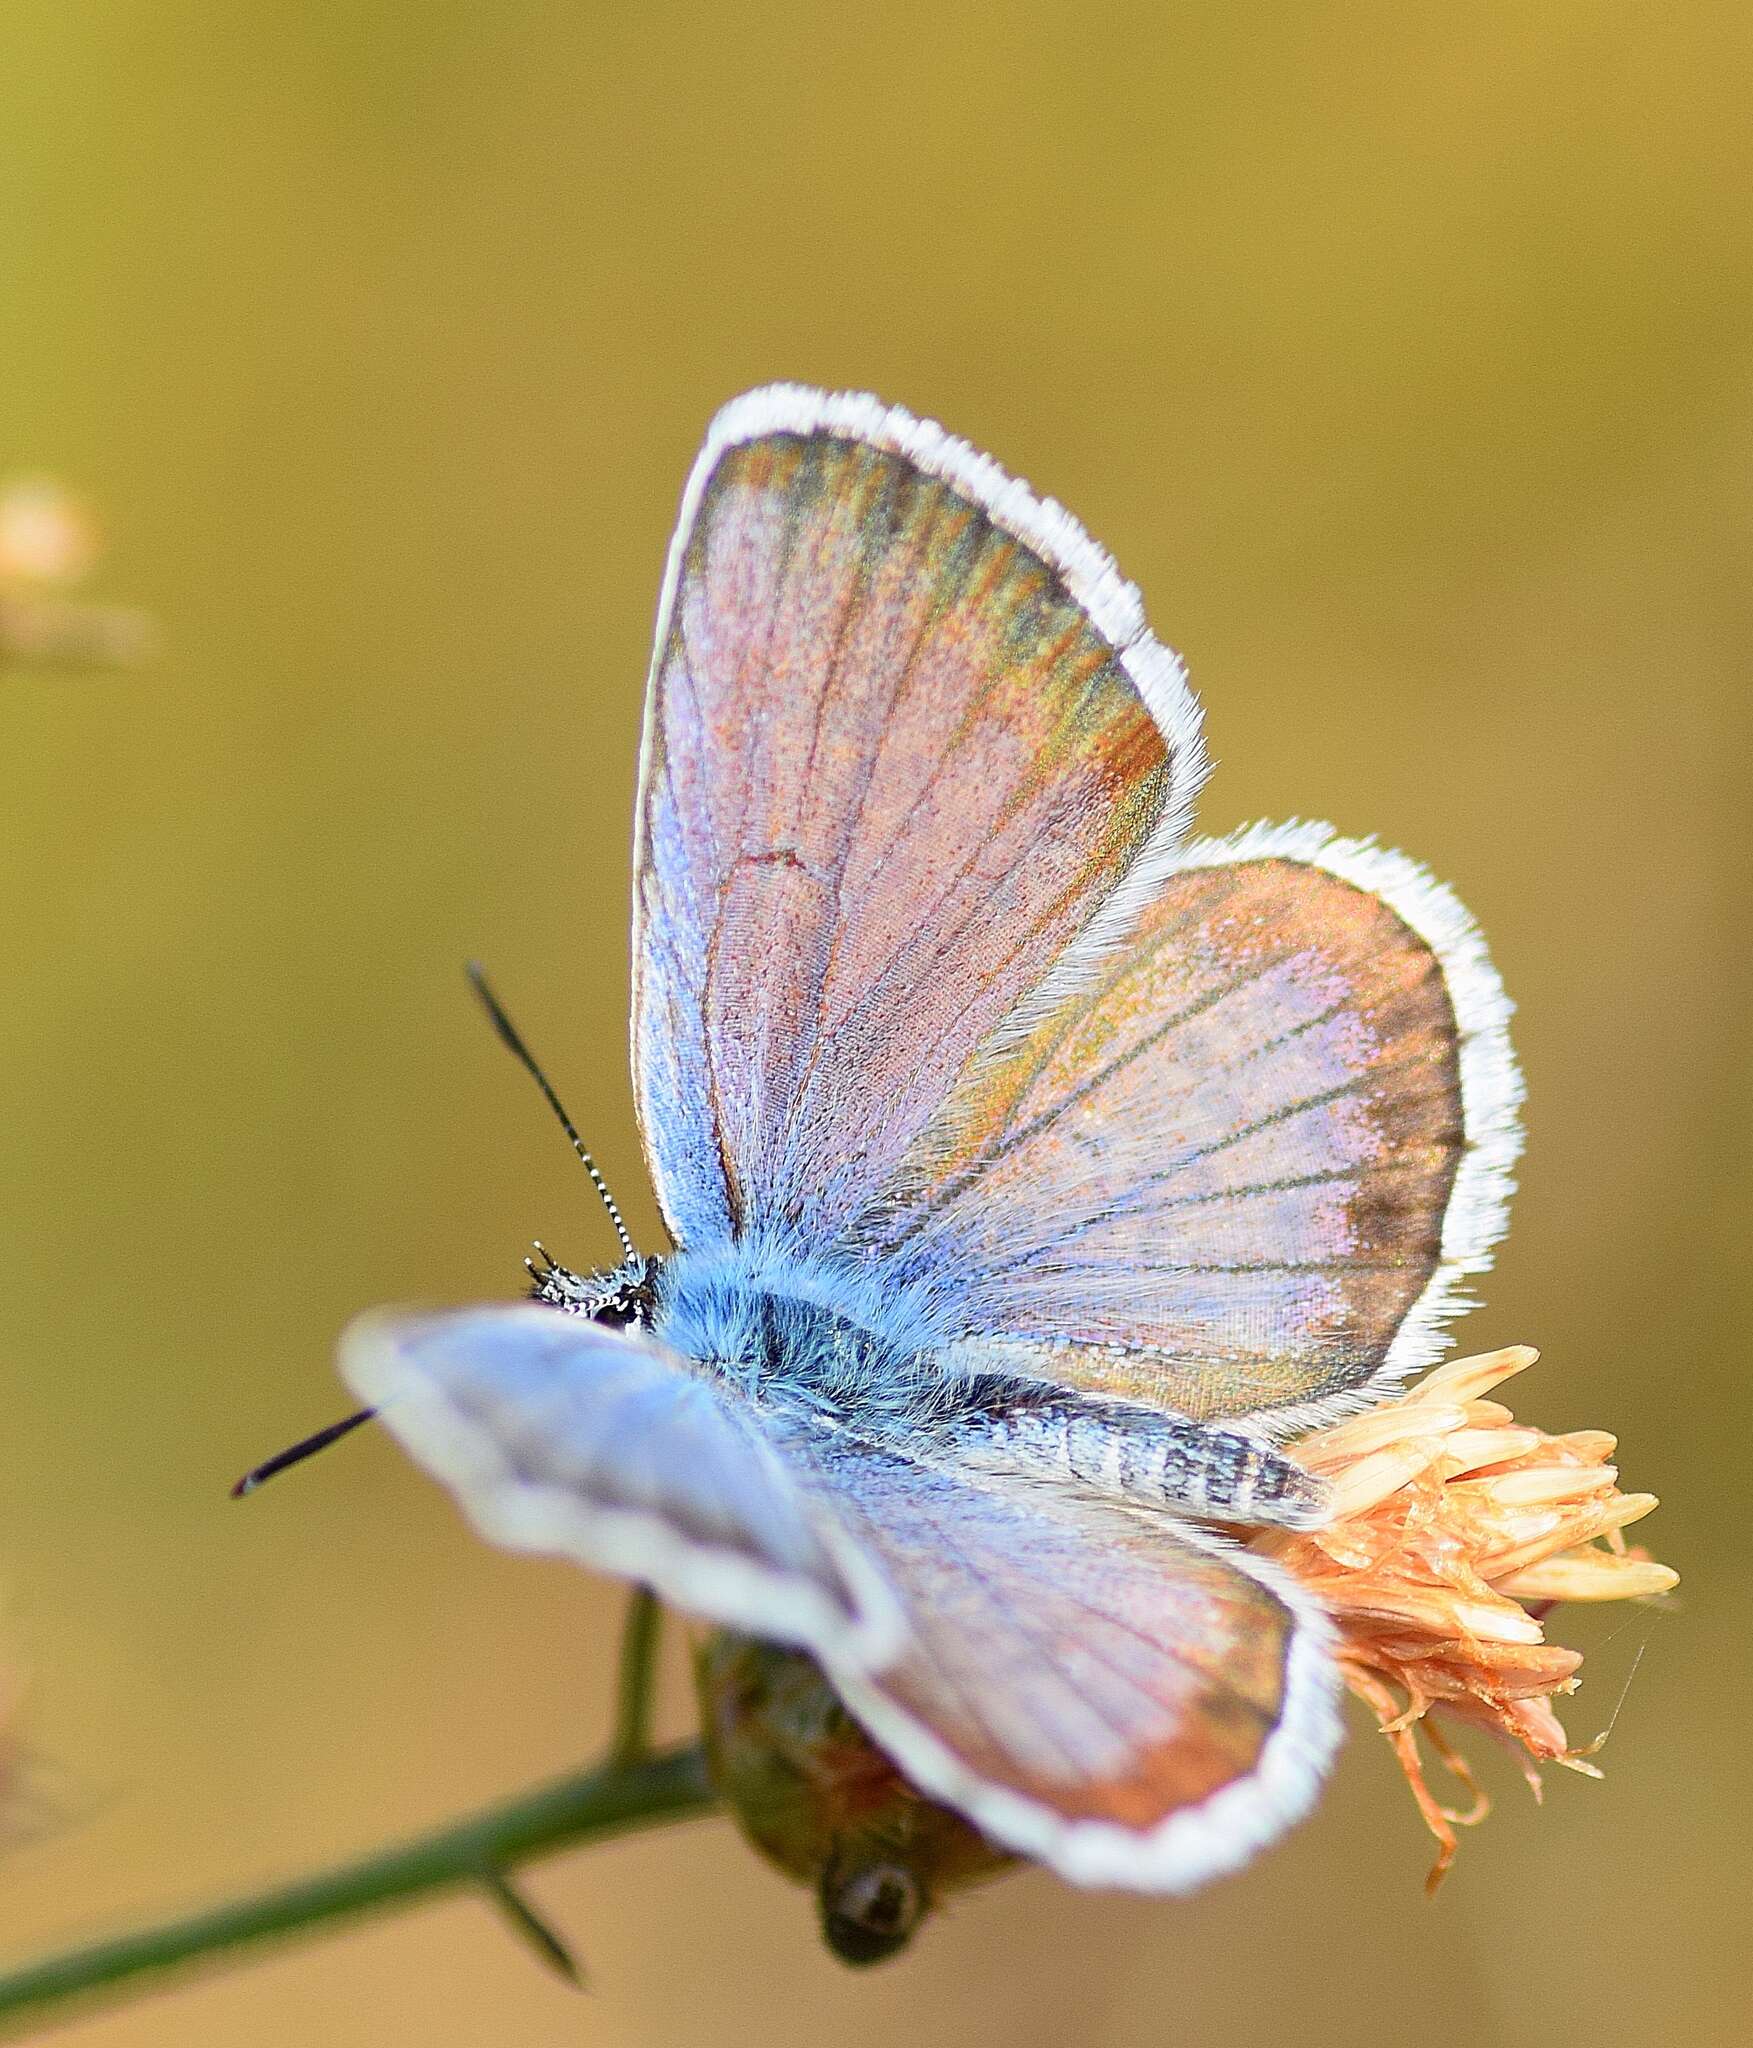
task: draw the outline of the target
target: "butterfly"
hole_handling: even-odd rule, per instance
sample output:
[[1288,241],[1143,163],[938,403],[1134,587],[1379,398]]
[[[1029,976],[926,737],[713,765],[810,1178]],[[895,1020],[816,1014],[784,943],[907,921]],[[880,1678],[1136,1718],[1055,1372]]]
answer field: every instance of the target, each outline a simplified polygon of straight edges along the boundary
[[1239,1865],[1309,1809],[1339,1738],[1333,1637],[1313,1598],[1236,1539],[1250,1527],[1315,1525],[1327,1504],[1285,1440],[1378,1399],[1431,1358],[1503,1227],[1519,1133],[1507,1001],[1475,926],[1451,894],[1402,856],[1307,823],[1186,841],[1205,766],[1199,710],[1177,657],[1150,635],[1137,592],[1071,516],[938,427],[870,397],[774,385],[721,411],[689,478],[661,595],[642,746],[633,881],[633,1073],[644,1148],[673,1249],[588,1275],[549,1265],[528,1302],[366,1316],[342,1340],[343,1374],[493,1540],[636,1579],[682,1610],[812,1655],[848,1709],[915,1785],[999,1843],[1080,1883],[1177,1893]]

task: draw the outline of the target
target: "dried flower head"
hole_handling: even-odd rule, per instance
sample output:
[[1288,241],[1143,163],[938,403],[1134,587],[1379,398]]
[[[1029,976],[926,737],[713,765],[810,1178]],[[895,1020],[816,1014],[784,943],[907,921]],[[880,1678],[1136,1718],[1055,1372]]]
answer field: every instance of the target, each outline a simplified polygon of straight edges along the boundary
[[[1678,1575],[1625,1544],[1621,1531],[1657,1506],[1655,1496],[1619,1491],[1612,1436],[1593,1429],[1555,1436],[1517,1421],[1490,1391],[1537,1360],[1534,1349],[1517,1347],[1441,1366],[1396,1400],[1300,1440],[1296,1458],[1329,1484],[1333,1517],[1317,1531],[1257,1535],[1253,1545],[1280,1557],[1327,1606],[1339,1627],[1341,1669],[1351,1689],[1369,1705],[1395,1750],[1439,1850],[1426,1887],[1437,1886],[1455,1854],[1455,1826],[1483,1819],[1489,1804],[1433,1715],[1479,1724],[1517,1748],[1536,1794],[1540,1762],[1598,1775],[1587,1756],[1600,1744],[1571,1745],[1552,1701],[1576,1688],[1580,1653],[1545,1640],[1544,1615],[1554,1602],[1649,1597],[1671,1589]],[[1464,1811],[1443,1805],[1429,1787],[1418,1742],[1420,1728],[1438,1757],[1470,1794]]]

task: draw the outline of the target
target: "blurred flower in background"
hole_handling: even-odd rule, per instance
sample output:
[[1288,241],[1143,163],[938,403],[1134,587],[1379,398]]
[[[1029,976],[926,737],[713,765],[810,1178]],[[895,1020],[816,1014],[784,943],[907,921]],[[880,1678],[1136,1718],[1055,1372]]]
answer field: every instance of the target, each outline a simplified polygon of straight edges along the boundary
[[59,482],[44,476],[20,476],[0,483],[0,665],[102,667],[129,665],[143,657],[152,643],[150,623],[139,611],[72,600],[63,594],[87,575],[101,553],[101,535],[88,509]]
[[52,586],[76,583],[88,573],[100,553],[100,538],[88,509],[57,481],[45,476],[22,476],[0,485],[0,584]]

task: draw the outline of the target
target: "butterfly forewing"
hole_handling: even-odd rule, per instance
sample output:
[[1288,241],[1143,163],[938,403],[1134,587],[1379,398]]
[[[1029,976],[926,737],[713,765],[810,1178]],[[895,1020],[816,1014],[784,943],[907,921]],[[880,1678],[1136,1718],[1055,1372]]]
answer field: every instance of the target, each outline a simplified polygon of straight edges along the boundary
[[419,1459],[452,1486],[483,1533],[507,1545],[559,1555],[643,1581],[691,1612],[836,1656],[850,1668],[892,1652],[900,1623],[879,1571],[852,1550],[787,1468],[744,1401],[650,1338],[533,1303],[433,1312],[384,1312],[359,1319],[344,1336],[340,1363],[350,1384]]
[[763,1232],[806,1246],[826,1242],[899,1161],[968,1056],[1094,922],[1128,872],[1170,854],[1200,770],[1195,716],[1176,663],[1145,633],[1134,595],[1072,522],[945,435],[871,402],[780,390],[753,394],[721,416],[689,490],[666,589],[650,693],[636,871],[636,1075],[648,1148],[671,1232],[691,1246]]

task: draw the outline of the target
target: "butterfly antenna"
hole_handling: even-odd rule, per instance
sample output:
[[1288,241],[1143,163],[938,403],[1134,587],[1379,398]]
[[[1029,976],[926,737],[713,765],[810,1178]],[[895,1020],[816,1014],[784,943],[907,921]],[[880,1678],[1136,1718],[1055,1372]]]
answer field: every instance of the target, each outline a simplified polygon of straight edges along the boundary
[[326,1448],[376,1416],[379,1411],[373,1406],[354,1413],[283,1450],[245,1474],[231,1489],[232,1498],[241,1498],[253,1492],[260,1484]]
[[500,1039],[534,1079],[585,1168],[607,1212],[628,1262],[637,1258],[636,1250],[620,1211],[600,1171],[553,1088],[493,992],[479,963],[469,962],[466,970],[472,986],[486,1009]]

